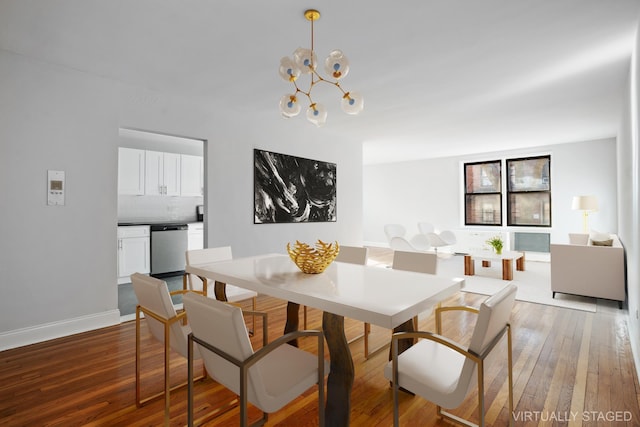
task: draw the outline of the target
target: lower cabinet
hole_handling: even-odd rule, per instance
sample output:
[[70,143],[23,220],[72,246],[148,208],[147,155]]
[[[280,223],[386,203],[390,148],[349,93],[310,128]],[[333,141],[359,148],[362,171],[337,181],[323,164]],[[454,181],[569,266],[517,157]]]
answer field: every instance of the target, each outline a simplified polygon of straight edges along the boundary
[[118,268],[118,284],[127,283],[131,282],[130,275],[136,272],[143,273],[150,273],[150,226],[120,226],[118,229],[118,242],[117,246],[118,252],[117,260]]
[[194,223],[188,223],[188,250],[204,249],[204,224],[201,222]]

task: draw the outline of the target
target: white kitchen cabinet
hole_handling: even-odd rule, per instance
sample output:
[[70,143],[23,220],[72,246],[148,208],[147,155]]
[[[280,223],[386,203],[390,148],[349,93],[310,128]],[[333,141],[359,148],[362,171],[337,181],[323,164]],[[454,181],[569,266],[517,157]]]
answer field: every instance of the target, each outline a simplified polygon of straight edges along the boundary
[[145,195],[145,150],[120,147],[118,151],[118,194],[123,195]]
[[180,196],[180,171],[181,155],[174,153],[167,153],[152,151],[145,151],[145,195],[155,195]]
[[194,223],[188,223],[188,250],[203,249],[204,247],[204,222],[198,222]]
[[203,174],[203,156],[185,155],[184,153],[181,157],[181,166],[180,170],[181,176],[180,185],[181,183],[181,196],[203,196],[203,187],[204,183]]
[[130,277],[134,272],[145,273],[150,273],[150,226],[119,226],[117,233],[118,240],[117,245],[118,254],[117,258],[118,264],[118,284],[131,282]]

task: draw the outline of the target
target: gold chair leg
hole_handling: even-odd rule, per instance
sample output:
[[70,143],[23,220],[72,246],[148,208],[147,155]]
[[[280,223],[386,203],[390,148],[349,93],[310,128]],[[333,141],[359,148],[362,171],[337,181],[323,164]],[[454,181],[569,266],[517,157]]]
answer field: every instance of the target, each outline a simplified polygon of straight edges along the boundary
[[368,323],[364,323],[364,356],[366,360],[375,355],[386,348],[390,345],[390,343],[386,343],[382,345],[374,350],[370,351],[369,348],[369,335],[371,331],[371,325]]
[[141,406],[140,394],[140,306],[136,306],[136,350],[135,371],[136,391],[136,406],[139,407]]
[[165,426],[169,426],[170,412],[170,329],[168,324],[164,324],[164,361],[165,365],[164,370],[164,382],[165,404],[165,412],[164,416]]

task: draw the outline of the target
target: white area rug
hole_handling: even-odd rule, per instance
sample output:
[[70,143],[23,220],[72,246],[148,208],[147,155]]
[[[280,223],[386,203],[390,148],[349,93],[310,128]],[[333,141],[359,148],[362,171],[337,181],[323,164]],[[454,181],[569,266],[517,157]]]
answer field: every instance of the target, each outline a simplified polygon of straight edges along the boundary
[[445,256],[438,257],[438,275],[450,277],[459,277],[465,279],[465,286],[462,291],[486,295],[494,294],[508,283],[516,284],[518,288],[516,296],[517,300],[580,310],[595,312],[597,306],[595,298],[576,296],[557,293],[555,298],[552,298],[550,282],[550,263],[530,260],[525,261],[525,271],[516,271],[514,262],[513,281],[502,280],[502,267],[500,262],[492,262],[491,267],[485,268],[479,260],[475,260],[475,276],[464,276],[464,256]]

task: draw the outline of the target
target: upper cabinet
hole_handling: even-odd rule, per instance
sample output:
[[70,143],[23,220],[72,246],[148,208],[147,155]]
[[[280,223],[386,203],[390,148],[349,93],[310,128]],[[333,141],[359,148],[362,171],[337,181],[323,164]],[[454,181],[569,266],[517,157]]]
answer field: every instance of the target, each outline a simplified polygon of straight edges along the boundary
[[192,196],[202,196],[204,184],[203,177],[203,157],[199,156],[143,150],[120,147],[118,158],[118,195],[125,195]]
[[145,150],[126,148],[119,148],[118,159],[118,194],[125,195],[145,195]]
[[146,151],[146,158],[145,165],[146,169],[145,176],[145,195],[155,195],[180,196],[180,154],[151,151]]
[[180,168],[181,178],[180,182],[181,186],[181,190],[180,192],[182,196],[202,196],[204,183],[203,180],[203,157],[183,154],[181,157],[181,164]]

